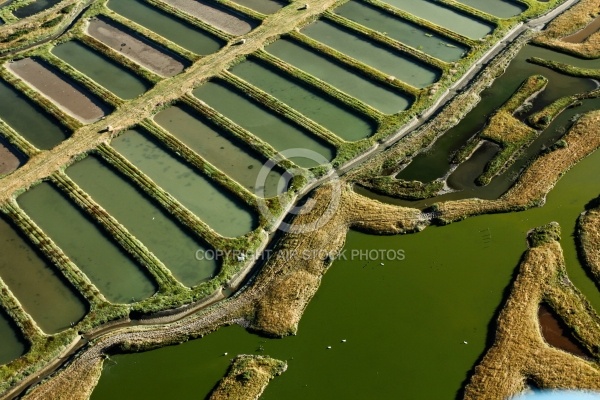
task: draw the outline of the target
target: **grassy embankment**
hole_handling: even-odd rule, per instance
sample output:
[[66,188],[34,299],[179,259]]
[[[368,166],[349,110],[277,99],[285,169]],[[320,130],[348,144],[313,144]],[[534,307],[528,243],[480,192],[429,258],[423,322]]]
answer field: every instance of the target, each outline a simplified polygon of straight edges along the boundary
[[531,143],[539,133],[513,116],[521,106],[545,89],[548,82],[546,78],[540,75],[534,75],[526,79],[506,103],[501,106],[489,119],[487,125],[478,134],[474,136],[456,156],[454,162],[458,164],[469,158],[477,146],[484,140],[491,141],[498,144],[501,148],[500,152],[487,164],[483,173],[477,179],[477,184],[486,185],[496,176],[504,171],[524,147]]
[[271,379],[282,374],[287,368],[287,363],[279,360],[264,356],[250,355],[238,355],[233,361],[225,377],[217,385],[210,395],[209,400],[221,400],[225,399],[248,400],[257,400],[261,395]]
[[579,217],[577,227],[577,241],[580,257],[584,265],[586,266],[596,282],[600,284],[600,196],[586,205],[586,211]]
[[600,57],[600,31],[596,32],[580,43],[572,43],[561,40],[563,38],[584,28],[593,21],[600,16],[600,4],[595,0],[583,0],[550,23],[548,27],[534,41],[536,44],[584,58],[596,58]]
[[533,230],[529,235],[529,249],[523,257],[506,303],[499,316],[493,345],[476,368],[465,390],[465,399],[489,399],[508,398],[524,390],[529,382],[540,388],[547,389],[570,388],[600,390],[600,370],[596,362],[583,359],[553,347],[546,343],[541,334],[538,317],[538,309],[541,303],[549,305],[572,330],[573,337],[598,360],[598,342],[600,338],[600,319],[591,305],[567,277],[562,251],[559,242],[560,228],[556,222]]

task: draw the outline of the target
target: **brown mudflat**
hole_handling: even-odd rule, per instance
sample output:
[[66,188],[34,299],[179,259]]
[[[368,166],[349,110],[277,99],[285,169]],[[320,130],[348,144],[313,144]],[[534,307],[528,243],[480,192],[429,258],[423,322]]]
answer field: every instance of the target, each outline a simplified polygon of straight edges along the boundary
[[586,358],[589,357],[588,353],[579,345],[575,342],[564,323],[561,321],[547,305],[541,303],[538,313],[539,322],[541,329],[542,335],[548,344],[575,355]]
[[162,1],[191,15],[206,23],[211,25],[224,32],[237,36],[245,34],[251,31],[256,25],[256,24],[215,7],[202,0],[162,0]]
[[170,77],[176,75],[184,70],[185,66],[182,62],[174,58],[153,46],[143,39],[130,34],[109,22],[104,20],[94,19],[89,21],[86,31],[88,35],[96,39],[135,62],[148,69],[164,77]]
[[86,94],[75,84],[64,77],[57,74],[46,66],[31,58],[26,58],[8,64],[8,69],[57,105],[64,111],[70,115],[85,123],[93,122],[99,119],[105,115],[106,107],[102,105],[99,101],[93,98],[91,94]]

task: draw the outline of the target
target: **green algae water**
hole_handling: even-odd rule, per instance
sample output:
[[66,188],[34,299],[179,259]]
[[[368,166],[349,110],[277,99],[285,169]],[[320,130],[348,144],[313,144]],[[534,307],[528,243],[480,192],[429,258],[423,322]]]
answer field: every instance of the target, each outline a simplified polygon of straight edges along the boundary
[[209,179],[174,155],[156,140],[140,131],[129,130],[110,143],[115,149],[154,181],[158,185],[169,193],[221,235],[233,237],[243,235],[254,229],[257,225],[257,218],[247,205]]
[[393,16],[382,10],[375,7],[356,0],[352,0],[333,10],[335,13],[388,36],[414,48],[422,51],[444,61],[456,61],[463,57],[468,50],[468,48],[435,32],[411,23],[402,19]]
[[415,87],[420,88],[430,85],[440,78],[441,72],[434,67],[423,63],[409,56],[397,51],[393,51],[386,47],[352,32],[333,23],[320,20],[302,29],[302,33],[368,65],[407,83]]
[[[295,148],[307,149],[322,155],[325,159],[330,160],[334,158],[334,149],[315,137],[296,127],[277,114],[266,110],[263,106],[223,84],[216,82],[210,81],[195,89],[193,94],[219,112],[269,144],[279,151]],[[315,161],[300,158],[292,160],[302,167],[315,167]]]
[[195,152],[224,172],[253,193],[259,195],[264,191],[266,197],[276,196],[279,192],[278,188],[282,174],[273,168],[269,173],[262,187],[256,187],[261,168],[267,161],[265,157],[257,154],[245,144],[217,128],[211,127],[209,123],[201,120],[200,116],[189,108],[184,106],[172,106],[160,112],[154,116],[154,120],[161,126]]
[[109,301],[117,303],[129,303],[141,300],[152,295],[156,289],[154,284],[138,265],[115,243],[85,214],[62,195],[60,191],[48,183],[41,183],[19,196],[18,203],[33,220],[65,253],[82,271]]
[[324,55],[291,40],[285,39],[279,39],[265,48],[266,51],[288,63],[328,83],[342,91],[362,101],[386,114],[394,114],[411,106],[413,100],[410,96],[372,81],[345,67]]
[[232,67],[231,72],[248,82],[285,103],[319,124],[328,129],[341,138],[347,141],[353,141],[365,138],[374,133],[376,127],[374,122],[347,107],[340,104],[333,99],[326,96],[315,89],[306,87],[290,78],[259,62],[249,60]]
[[139,24],[188,50],[197,54],[204,55],[213,53],[219,50],[223,44],[221,40],[178,18],[165,13],[143,1],[137,0],[110,0],[107,5],[110,9]]
[[20,19],[22,18],[26,18],[33,15],[45,10],[59,3],[62,0],[34,0],[33,2],[17,9],[13,13],[14,16]]
[[[598,196],[600,185],[596,172],[600,167],[600,152],[596,152],[577,165],[562,178],[548,197],[544,207],[518,213],[479,216],[443,227],[430,227],[419,233],[401,236],[373,236],[350,231],[345,248],[348,260],[337,260],[326,274],[321,287],[302,318],[297,336],[276,340],[262,338],[248,333],[236,326],[221,329],[203,339],[146,353],[114,356],[105,365],[104,373],[91,399],[128,399],[135,395],[157,400],[169,396],[184,399],[203,398],[226,371],[231,357],[237,354],[265,354],[289,361],[289,370],[269,384],[261,399],[399,398],[422,399],[446,399],[455,398],[494,332],[489,329],[526,246],[526,234],[529,229],[555,220],[562,226],[562,240],[569,276],[573,283],[586,294],[596,309],[600,310],[600,294],[578,263],[573,233],[576,220],[589,200]],[[374,249],[403,250],[404,260],[350,258],[351,250],[367,252]]]
[[61,125],[58,121],[44,112],[36,106],[24,95],[0,79],[0,118],[32,144],[38,148],[44,150],[49,149],[66,139],[69,135],[68,130]]
[[128,71],[123,67],[77,41],[71,41],[60,44],[52,49],[52,53],[119,97],[123,99],[132,99],[145,92],[151,86],[147,82]]
[[4,310],[0,310],[0,337],[2,338],[0,346],[0,364],[5,364],[21,356],[26,350],[26,346],[22,338],[21,338],[15,325],[5,313]]
[[87,308],[75,291],[60,274],[44,260],[24,238],[4,219],[0,217],[0,253],[2,257],[0,261],[0,277],[19,301],[25,310],[45,333],[52,334],[63,330],[69,327],[71,323],[76,323],[86,314]]
[[211,278],[217,269],[216,263],[212,260],[196,260],[194,256],[198,250],[206,250],[205,245],[198,240],[194,239],[191,233],[181,226],[164,210],[152,202],[140,189],[136,189],[131,183],[95,156],[91,156],[69,167],[66,172],[75,182],[106,210],[121,223],[135,236],[170,269],[176,279],[187,286],[193,286]]

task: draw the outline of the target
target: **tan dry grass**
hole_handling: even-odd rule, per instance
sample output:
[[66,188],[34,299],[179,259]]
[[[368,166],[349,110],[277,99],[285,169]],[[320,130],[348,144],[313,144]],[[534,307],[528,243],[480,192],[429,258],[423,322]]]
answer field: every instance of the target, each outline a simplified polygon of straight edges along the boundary
[[481,138],[491,140],[501,145],[507,145],[523,143],[535,135],[535,131],[514,117],[508,112],[500,110],[490,118],[489,124],[483,130],[480,135]]
[[600,31],[590,35],[587,39],[580,43],[570,43],[561,39],[572,34],[592,23],[600,14],[600,3],[596,0],[583,0],[550,23],[548,27],[534,40],[535,43],[586,58],[596,58],[600,57]]
[[538,307],[543,300],[555,305],[558,300],[564,309],[556,310],[559,315],[570,315],[565,321],[572,326],[573,321],[579,321],[577,330],[585,333],[580,338],[588,348],[594,347],[600,337],[600,320],[584,297],[577,291],[567,278],[562,252],[558,241],[551,240],[527,251],[519,268],[519,273],[514,283],[507,301],[500,315],[494,343],[477,367],[465,390],[465,399],[493,399],[508,398],[524,390],[526,381],[531,379],[541,388],[552,389],[561,388],[600,389],[600,371],[597,364],[580,358],[550,346],[544,341],[539,324]]
[[87,368],[76,368],[71,365],[59,371],[56,375],[36,386],[21,399],[25,400],[46,400],[50,399],[57,400],[88,400],[102,373],[103,361],[102,357],[97,357],[87,364]]
[[254,355],[240,355],[234,359],[226,375],[210,395],[209,400],[223,400],[227,399],[244,400],[257,400],[265,389],[271,379],[282,374],[287,368],[287,363],[279,360],[267,357]]
[[580,217],[579,224],[579,229],[580,251],[585,263],[594,277],[597,283],[600,284],[600,207],[588,211]]

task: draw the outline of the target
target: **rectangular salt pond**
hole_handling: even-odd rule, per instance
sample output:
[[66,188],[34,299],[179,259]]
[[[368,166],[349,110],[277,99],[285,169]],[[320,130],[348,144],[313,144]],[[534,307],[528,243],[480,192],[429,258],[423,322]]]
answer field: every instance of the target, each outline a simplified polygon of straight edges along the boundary
[[331,59],[300,44],[288,39],[280,39],[267,46],[265,50],[284,61],[324,81],[386,114],[393,114],[406,109],[412,104],[412,98],[407,94],[398,93],[382,84],[376,83],[347,68]]
[[52,49],[52,53],[76,69],[113,93],[123,99],[132,99],[143,93],[150,88],[150,84],[140,77],[131,72],[124,67],[109,59],[78,41],[73,40],[58,45]]
[[28,4],[13,11],[13,15],[19,19],[26,18],[33,15],[50,8],[58,3],[62,0],[34,0],[33,2]]
[[320,140],[292,124],[279,115],[267,110],[257,102],[219,82],[210,81],[195,89],[192,93],[220,113],[281,152],[290,149],[307,149],[308,153],[316,152],[320,159],[297,157],[292,160],[301,167],[313,167],[333,159],[335,153],[333,147],[326,144]]
[[520,14],[528,8],[523,4],[511,1],[503,0],[457,0],[461,3],[472,7],[479,10],[500,18],[509,18]]
[[203,158],[224,172],[243,186],[253,193],[261,197],[272,197],[278,195],[278,185],[283,176],[276,170],[271,170],[264,180],[259,177],[261,169],[267,160],[243,143],[217,127],[213,128],[209,122],[202,120],[201,116],[188,107],[183,105],[170,107],[154,115],[154,120],[166,130]]
[[16,359],[25,353],[27,349],[23,339],[16,325],[5,312],[3,309],[0,309],[0,336],[2,345],[0,347],[0,364],[6,364]]
[[69,130],[64,127],[53,117],[43,111],[23,94],[4,81],[0,80],[0,118],[24,138],[36,147],[42,150],[46,150],[52,148],[67,138],[70,134]]
[[213,53],[219,50],[224,43],[219,39],[204,31],[174,16],[168,14],[140,0],[109,0],[107,5],[110,9],[144,27],[196,54],[205,55]]
[[253,230],[257,225],[257,219],[255,213],[244,203],[177,157],[168,150],[157,140],[144,132],[133,130],[129,130],[113,140],[111,144],[115,149],[156,183],[207,224],[219,234],[229,237],[235,237],[243,235]]
[[59,273],[14,229],[4,218],[0,217],[0,268],[0,277],[19,301],[27,313],[31,315],[40,328],[46,333],[51,334],[67,329],[72,322],[77,322],[87,313],[87,308],[75,291]]
[[357,23],[384,34],[407,45],[426,53],[441,60],[449,62],[456,61],[463,57],[469,49],[467,47],[432,31],[392,15],[380,9],[357,0],[352,0],[333,10],[334,12]]
[[159,258],[180,282],[187,286],[194,286],[212,277],[217,268],[216,262],[212,260],[197,261],[194,256],[198,250],[206,250],[205,246],[191,236],[189,232],[162,208],[154,203],[142,190],[138,189],[122,175],[95,156],[88,157],[72,165],[66,171],[67,175],[72,179],[100,205],[122,224],[126,229],[140,240],[155,256]]
[[494,24],[483,21],[475,17],[471,17],[451,8],[426,0],[384,0],[384,2],[407,12],[453,31],[464,36],[475,39],[481,38],[492,32],[495,28]]
[[391,75],[415,87],[420,88],[430,85],[440,78],[441,72],[435,67],[427,65],[400,52],[389,49],[373,41],[354,33],[331,22],[319,20],[302,29],[302,33],[332,48],[375,68],[386,74]]
[[288,77],[263,63],[252,60],[247,60],[238,64],[231,69],[232,73],[276,98],[329,130],[346,141],[356,141],[372,135],[376,129],[375,122],[366,117],[328,97],[317,90],[304,85]]
[[94,122],[104,116],[111,109],[93,94],[69,77],[43,62],[35,60],[31,58],[26,58],[8,64],[8,69],[53,102],[64,111],[84,123]]
[[256,22],[240,14],[235,13],[223,7],[221,7],[209,1],[201,0],[161,0],[200,20],[222,31],[230,34],[236,36],[242,35],[248,33],[258,25]]
[[88,216],[63,195],[60,191],[50,184],[45,182],[30,189],[18,197],[17,201],[22,208],[45,233],[49,236],[82,271],[109,301],[116,303],[130,303],[144,299],[154,294],[156,290],[156,286],[142,266],[137,265],[129,255],[117,244]]
[[113,21],[106,19],[91,19],[85,30],[86,34],[94,38],[138,64],[159,75],[166,77],[170,77],[182,72],[189,63],[178,56],[168,51],[152,41],[137,34],[125,27]]

